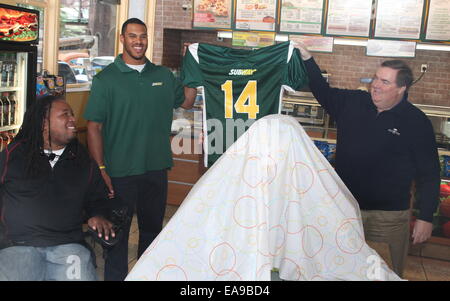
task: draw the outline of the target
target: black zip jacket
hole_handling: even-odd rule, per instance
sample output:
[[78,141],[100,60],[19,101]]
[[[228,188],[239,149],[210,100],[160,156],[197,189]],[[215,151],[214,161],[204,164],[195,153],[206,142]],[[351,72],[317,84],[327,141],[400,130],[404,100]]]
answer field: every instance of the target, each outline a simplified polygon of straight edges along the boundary
[[107,190],[96,164],[90,158],[85,148],[76,141],[69,143],[52,170],[47,156],[42,153],[39,164],[42,171],[39,176],[30,179],[25,173],[25,155],[23,142],[19,141],[10,144],[0,155],[0,161],[2,204],[2,220],[6,233],[6,238],[14,245],[44,247],[70,243],[79,243],[83,241],[82,224],[86,218],[106,214]]
[[310,89],[323,108],[337,121],[336,170],[357,200],[362,210],[383,210],[387,211],[406,210],[410,208],[410,191],[413,180],[415,180],[418,198],[418,205],[420,212],[419,219],[430,222],[437,207],[439,197],[440,169],[435,137],[431,123],[424,113],[409,102],[406,93],[402,101],[392,109],[378,113],[369,93],[364,91],[330,88],[328,84],[323,78],[320,70],[313,58],[304,62],[310,79]]

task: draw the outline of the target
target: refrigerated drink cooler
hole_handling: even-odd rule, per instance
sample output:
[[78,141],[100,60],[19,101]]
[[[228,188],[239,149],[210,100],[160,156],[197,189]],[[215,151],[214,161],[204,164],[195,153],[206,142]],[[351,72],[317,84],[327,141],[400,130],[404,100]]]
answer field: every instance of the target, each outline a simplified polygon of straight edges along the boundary
[[0,29],[2,29],[0,36],[0,150],[3,150],[6,145],[10,142],[21,126],[26,108],[36,99],[36,71],[37,65],[38,21],[39,12],[38,11],[0,4]]

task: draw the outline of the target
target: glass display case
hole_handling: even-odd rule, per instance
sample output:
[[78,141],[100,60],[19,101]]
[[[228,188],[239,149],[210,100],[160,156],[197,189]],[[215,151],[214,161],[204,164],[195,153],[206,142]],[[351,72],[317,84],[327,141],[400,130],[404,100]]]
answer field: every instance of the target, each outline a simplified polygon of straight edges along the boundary
[[206,170],[203,163],[202,145],[203,107],[203,98],[201,90],[199,89],[193,109],[187,110],[180,108],[174,109],[171,131],[171,142],[174,165],[168,174],[168,203],[172,205],[180,205],[191,189]]
[[[433,127],[435,133],[441,167],[441,174],[440,197],[438,208],[434,215],[433,224],[433,238],[438,238],[438,240],[443,241],[441,238],[446,238],[449,246],[450,244],[450,165],[450,108],[448,107],[416,104],[428,117],[432,123]],[[418,213],[416,209],[413,209],[413,215],[417,216]]]
[[324,141],[328,141],[334,143],[336,142],[336,123],[325,111],[320,105],[314,97],[302,94],[298,94],[298,92],[288,92],[284,94],[281,114],[292,116],[300,122],[307,133],[311,137],[315,140]]
[[201,135],[202,131],[203,121],[203,98],[201,90],[202,89],[198,89],[197,96],[193,108],[189,110],[186,110],[180,107],[176,109],[174,109],[173,120],[171,128],[172,135],[179,135],[188,136],[193,138],[197,138]]
[[332,165],[334,164],[336,145],[336,138],[337,134],[336,123],[331,116],[326,113],[311,93],[305,92],[297,92],[286,92],[283,97],[283,101],[282,105],[281,114],[292,116],[294,118],[302,125],[306,132],[312,139],[317,147]]

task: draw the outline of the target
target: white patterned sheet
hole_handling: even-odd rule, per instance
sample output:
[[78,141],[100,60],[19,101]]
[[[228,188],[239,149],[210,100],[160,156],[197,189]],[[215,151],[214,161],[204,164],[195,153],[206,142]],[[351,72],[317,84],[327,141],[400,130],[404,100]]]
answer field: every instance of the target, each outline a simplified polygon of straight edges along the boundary
[[199,180],[166,226],[137,262],[125,280],[270,280],[271,269],[278,268],[280,279],[291,280],[401,280],[365,242],[358,204],[350,192],[296,120],[285,115],[269,115],[255,122]]

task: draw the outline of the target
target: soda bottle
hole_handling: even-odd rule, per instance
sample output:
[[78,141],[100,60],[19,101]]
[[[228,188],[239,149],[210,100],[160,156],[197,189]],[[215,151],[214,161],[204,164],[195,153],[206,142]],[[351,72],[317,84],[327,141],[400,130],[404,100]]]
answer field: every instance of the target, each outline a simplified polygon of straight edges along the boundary
[[15,136],[14,130],[11,130],[7,132],[8,140],[9,141],[8,144],[12,142]]
[[17,82],[16,75],[17,66],[16,59],[16,55],[15,54],[11,54],[11,60],[9,63],[8,81],[8,85],[11,87],[15,87],[16,85],[16,80]]
[[9,95],[9,93],[8,92],[4,92],[3,95],[3,117],[4,119],[3,126],[6,126],[11,125],[10,120],[10,106],[11,104],[8,97]]
[[0,127],[3,127],[4,125],[3,110],[3,95],[1,95],[0,100]]
[[5,131],[6,132],[2,132],[2,136],[4,143],[4,147],[6,147],[10,142],[10,138],[7,132]]
[[17,103],[17,102],[15,98],[15,93],[13,92],[11,92],[9,97],[10,105],[10,116],[11,114],[10,121],[11,125],[14,125],[16,122]]
[[3,87],[7,87],[8,83],[8,69],[7,71],[8,65],[6,61],[2,61],[1,76],[1,86]]
[[[3,73],[3,67],[4,61],[2,60],[0,60],[0,87],[3,87],[3,81],[2,83]],[[1,58],[1,54],[0,56]]]

